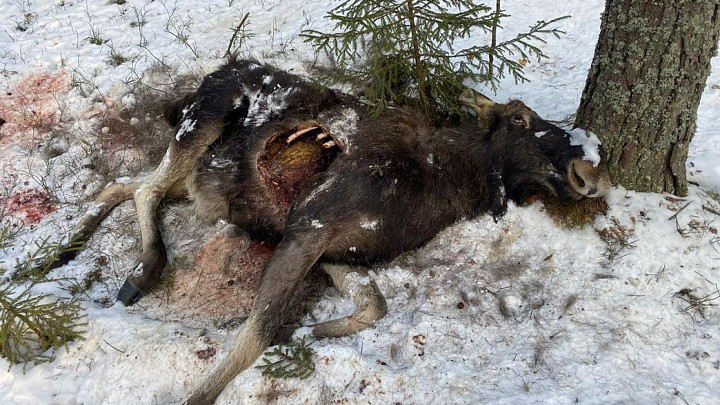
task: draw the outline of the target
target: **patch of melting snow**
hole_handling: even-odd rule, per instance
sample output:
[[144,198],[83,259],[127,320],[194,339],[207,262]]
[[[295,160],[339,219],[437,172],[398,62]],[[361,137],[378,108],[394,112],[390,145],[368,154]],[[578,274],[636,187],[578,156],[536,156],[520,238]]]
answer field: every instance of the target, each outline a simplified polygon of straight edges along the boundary
[[377,226],[379,225],[380,221],[376,220],[371,220],[373,221],[368,221],[360,223],[360,227],[367,230],[371,230],[373,231],[377,230]]
[[328,191],[333,184],[336,180],[336,176],[332,175],[325,180],[321,185],[311,191],[310,195],[303,201],[301,206],[305,206],[311,201],[316,198],[319,193]]
[[93,202],[88,210],[87,209],[86,215],[94,216],[98,216],[99,215],[102,208],[106,206],[106,203],[99,203]]
[[192,103],[191,105],[186,107],[182,109],[182,115],[181,119],[183,119],[180,128],[179,128],[175,138],[179,142],[183,136],[194,129],[196,124],[196,120],[192,120],[188,117],[186,118],[191,111],[193,110],[197,103]]
[[[354,271],[349,273],[345,276],[347,283],[353,285],[350,289],[355,289],[359,286],[364,286],[370,284],[371,279],[369,274],[364,275]],[[347,294],[352,295],[353,294]]]
[[164,155],[163,159],[161,163],[155,171],[154,173],[163,174],[167,171],[169,167],[171,162],[170,155],[170,149],[167,149]]
[[535,137],[540,138],[548,134],[551,131],[538,131],[540,132],[535,132]]
[[311,225],[315,228],[323,228],[324,226],[321,222],[316,219],[314,219],[311,221]]
[[131,273],[133,277],[139,277],[142,275],[144,267],[143,263],[141,262],[133,269]]
[[357,131],[357,122],[359,118],[358,114],[354,109],[348,108],[342,111],[342,114],[327,118],[319,117],[320,120],[325,123],[325,125],[333,136],[342,144],[345,153],[349,153],[351,148],[351,136]]
[[595,168],[598,166],[601,160],[599,149],[601,143],[598,137],[593,133],[580,128],[575,128],[569,131],[570,137],[570,146],[582,146],[584,152],[583,159],[591,162]]
[[133,182],[133,180],[132,178],[127,176],[123,176],[123,177],[116,178],[113,182],[109,183],[109,185],[114,183],[119,184],[129,184]]
[[177,141],[180,141],[185,134],[194,130],[197,121],[189,118],[187,118],[182,122],[175,137]]
[[231,159],[224,158],[218,157],[213,156],[213,158],[210,163],[210,167],[213,168],[220,169],[224,169],[233,166],[236,162]]
[[[293,87],[285,89],[277,88],[269,93],[263,92],[261,88],[257,90],[251,90],[245,87],[245,96],[247,96],[249,101],[249,107],[247,115],[243,123],[246,126],[259,126],[266,122],[275,115],[283,111],[287,106],[287,97],[296,89]],[[268,79],[272,80],[271,76],[264,76]]]

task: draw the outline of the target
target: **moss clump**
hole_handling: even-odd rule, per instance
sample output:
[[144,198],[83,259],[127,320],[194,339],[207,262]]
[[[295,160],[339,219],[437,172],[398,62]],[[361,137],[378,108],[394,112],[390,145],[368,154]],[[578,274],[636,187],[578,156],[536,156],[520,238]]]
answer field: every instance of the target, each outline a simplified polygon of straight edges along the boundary
[[608,206],[606,201],[601,198],[592,199],[584,198],[580,200],[567,203],[562,203],[552,198],[538,197],[543,203],[546,211],[556,222],[567,228],[579,228],[593,224],[596,217],[607,213]]

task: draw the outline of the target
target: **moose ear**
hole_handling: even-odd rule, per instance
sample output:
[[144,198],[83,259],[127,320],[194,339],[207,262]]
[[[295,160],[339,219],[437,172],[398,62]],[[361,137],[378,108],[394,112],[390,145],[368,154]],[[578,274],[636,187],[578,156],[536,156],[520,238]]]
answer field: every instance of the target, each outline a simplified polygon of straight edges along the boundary
[[461,103],[473,109],[477,113],[479,122],[483,122],[487,120],[491,108],[497,104],[480,93],[467,87],[460,95],[458,99]]

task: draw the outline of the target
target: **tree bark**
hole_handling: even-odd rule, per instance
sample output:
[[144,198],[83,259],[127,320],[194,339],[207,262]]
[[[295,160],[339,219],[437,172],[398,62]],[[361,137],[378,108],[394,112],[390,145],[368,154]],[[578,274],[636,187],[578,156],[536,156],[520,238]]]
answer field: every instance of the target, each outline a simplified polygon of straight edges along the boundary
[[600,36],[596,46],[594,58],[578,110],[575,125],[593,132],[599,136],[607,153],[611,176],[615,184],[640,191],[667,192],[681,196],[687,194],[686,163],[689,145],[696,128],[697,108],[709,74],[711,58],[716,54],[720,37],[720,0],[607,0],[602,19]]

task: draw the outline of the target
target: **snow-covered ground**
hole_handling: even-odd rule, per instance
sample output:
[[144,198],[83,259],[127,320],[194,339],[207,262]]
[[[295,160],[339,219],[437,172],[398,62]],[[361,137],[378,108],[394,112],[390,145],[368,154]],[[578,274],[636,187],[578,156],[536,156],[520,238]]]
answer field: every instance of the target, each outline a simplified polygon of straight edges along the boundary
[[[455,224],[413,255],[374,270],[373,276],[388,301],[388,315],[373,328],[345,338],[313,341],[316,372],[307,380],[275,380],[262,377],[256,368],[244,372],[228,385],[218,403],[474,404],[479,403],[664,403],[720,404],[720,244],[717,194],[720,190],[720,59],[716,57],[698,113],[697,133],[691,146],[687,172],[694,183],[686,199],[614,189],[607,197],[609,212],[584,229],[564,229],[545,213],[541,203],[511,209],[497,224],[487,215]],[[0,115],[9,122],[0,127],[0,200],[7,207],[4,219],[23,224],[8,248],[0,252],[0,266],[8,267],[34,246],[33,242],[48,235],[58,238],[68,230],[108,178],[100,175],[95,157],[114,130],[102,124],[137,102],[131,92],[139,81],[160,87],[174,74],[206,74],[220,63],[233,29],[248,12],[252,36],[241,45],[246,54],[303,74],[315,55],[297,34],[306,27],[328,29],[324,14],[339,2],[282,0],[126,0],[3,0],[0,4]],[[111,217],[86,253],[50,275],[81,280],[98,268],[101,277],[83,297],[88,323],[85,338],[57,351],[55,361],[23,369],[0,360],[0,404],[180,404],[226,354],[238,329],[218,331],[214,314],[187,316],[168,307],[160,293],[130,308],[112,304],[118,288],[140,256],[132,204],[124,204]],[[545,118],[562,120],[576,111],[599,30],[603,0],[503,0],[509,14],[502,35],[508,37],[537,21],[569,14],[559,25],[567,34],[542,46],[548,58],[525,67],[530,84],[503,80],[495,99],[520,98]],[[171,260],[190,255],[217,229],[186,220],[192,210],[184,204],[166,209],[163,225]],[[310,314],[319,321],[352,312],[352,302],[329,289]],[[67,282],[39,285],[34,292],[68,296]],[[119,177],[137,168],[137,152],[123,150],[129,163],[110,174]],[[129,125],[157,119],[151,115],[130,118]],[[707,297],[705,304],[690,305],[691,297]]]

